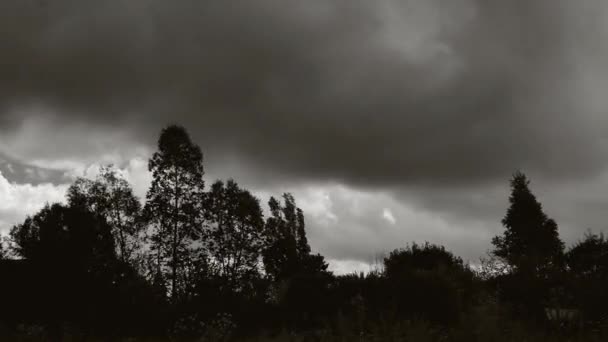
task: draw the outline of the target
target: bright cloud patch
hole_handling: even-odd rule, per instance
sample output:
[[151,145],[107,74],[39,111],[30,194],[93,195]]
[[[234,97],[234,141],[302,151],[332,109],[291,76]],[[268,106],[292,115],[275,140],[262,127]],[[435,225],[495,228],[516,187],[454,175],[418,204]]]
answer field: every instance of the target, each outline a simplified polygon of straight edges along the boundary
[[362,273],[368,273],[372,271],[381,270],[381,260],[377,260],[376,262],[372,263],[363,262],[354,260],[335,260],[329,259],[329,270],[336,274],[341,275],[348,274],[364,272]]
[[394,225],[396,224],[396,220],[390,209],[386,208],[384,208],[382,213],[382,217],[390,223]]
[[95,179],[99,173],[101,166],[115,163],[119,165],[116,168],[117,173],[122,177],[129,182],[133,189],[136,196],[138,196],[142,201],[145,200],[146,193],[152,181],[152,176],[148,169],[148,163],[146,158],[142,157],[136,157],[121,163],[121,159],[115,160],[110,159],[108,163],[99,163],[91,164],[85,167],[69,171],[68,172],[72,178],[81,177],[91,179]]
[[[47,203],[64,202],[67,188],[70,184],[58,184],[46,183],[36,184],[11,182],[0,171],[0,233],[6,234],[12,226],[23,221],[27,215],[33,215]],[[151,176],[147,168],[147,160],[142,157],[137,157],[121,163],[122,164],[118,171],[132,186],[136,195],[143,201],[151,180]],[[76,167],[66,170],[66,178],[71,179],[78,177],[95,178],[99,171],[100,163],[90,164],[79,163]],[[109,163],[122,161],[109,159]],[[30,168],[31,172],[37,172],[37,169]]]
[[55,185],[48,183],[35,185],[29,184],[20,184],[9,182],[0,172],[0,233],[5,234],[15,224],[19,223],[24,220],[27,215],[33,214],[43,207],[47,203],[61,202],[65,201],[65,193],[68,185]]

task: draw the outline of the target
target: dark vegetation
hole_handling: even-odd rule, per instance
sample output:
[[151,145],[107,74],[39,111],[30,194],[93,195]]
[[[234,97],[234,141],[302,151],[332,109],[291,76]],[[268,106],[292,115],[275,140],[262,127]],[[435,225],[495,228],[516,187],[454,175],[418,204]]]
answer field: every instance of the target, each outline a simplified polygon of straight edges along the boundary
[[602,235],[589,234],[567,250],[558,235],[558,224],[547,216],[530,189],[526,175],[517,172],[511,180],[510,205],[503,220],[504,233],[492,240],[493,249],[479,267],[472,267],[440,245],[412,243],[384,257],[382,268],[372,273],[335,276],[329,271],[322,255],[312,253],[306,237],[304,214],[290,194],[270,199],[266,218],[260,200],[232,180],[218,181],[207,187],[203,179],[203,155],[182,127],[170,126],[162,131],[157,150],[148,163],[154,178],[142,207],[128,183],[111,167],[102,168],[96,180],[77,179],[68,192],[68,204],[50,204],[12,229],[0,249],[0,335],[3,340],[74,340],[323,341],[484,341],[605,340],[608,334],[608,240]]

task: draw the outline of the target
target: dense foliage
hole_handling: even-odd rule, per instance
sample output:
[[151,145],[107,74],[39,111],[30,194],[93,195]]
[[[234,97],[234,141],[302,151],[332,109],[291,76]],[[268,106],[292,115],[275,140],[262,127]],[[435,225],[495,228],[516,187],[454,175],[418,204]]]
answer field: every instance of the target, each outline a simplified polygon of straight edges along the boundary
[[0,292],[6,296],[0,301],[0,338],[25,340],[91,338],[113,339],[226,341],[230,340],[405,341],[493,341],[581,339],[602,340],[608,332],[605,321],[608,316],[608,240],[602,235],[589,234],[565,252],[556,222],[548,217],[529,187],[530,182],[522,172],[515,173],[511,181],[510,205],[503,220],[504,233],[494,238],[490,258],[473,267],[440,245],[412,243],[387,254],[377,272],[334,276],[322,255],[313,253],[307,239],[304,213],[290,194],[269,200],[267,216],[258,198],[232,180],[215,182],[206,190],[202,153],[183,127],[169,126],[161,132],[157,150],[148,163],[153,180],[143,204],[134,194],[130,184],[111,166],[102,168],[94,180],[78,178],[68,190],[68,204],[50,204],[14,227],[0,245]]

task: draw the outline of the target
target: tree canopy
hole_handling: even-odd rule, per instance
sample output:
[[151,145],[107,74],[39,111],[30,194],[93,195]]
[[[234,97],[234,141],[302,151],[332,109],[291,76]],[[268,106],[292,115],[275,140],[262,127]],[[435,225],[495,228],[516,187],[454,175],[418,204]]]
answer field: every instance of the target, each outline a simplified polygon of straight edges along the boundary
[[261,268],[260,257],[265,246],[263,213],[258,199],[248,191],[240,188],[234,180],[229,180],[225,183],[219,180],[213,184],[206,198],[205,207],[207,229],[204,235],[205,239],[204,245],[211,264],[211,274],[224,279],[228,287],[234,290],[241,290],[245,287],[251,286],[251,280],[261,277]]
[[272,279],[276,280],[287,279],[298,274],[313,274],[326,271],[328,266],[325,262],[323,256],[311,254],[311,250],[306,235],[304,217],[302,210],[296,206],[295,200],[292,195],[287,193],[283,195],[284,204],[281,204],[276,198],[271,197],[268,204],[272,215],[267,219],[265,227],[267,242],[267,247],[263,254],[265,271]]
[[69,206],[80,206],[104,218],[111,228],[118,255],[122,261],[127,262],[131,260],[135,252],[140,248],[143,226],[140,221],[141,205],[132,188],[128,182],[118,174],[116,169],[112,166],[100,167],[99,174],[95,180],[80,177],[69,187],[67,195]]
[[190,256],[191,242],[200,238],[201,234],[204,197],[204,179],[203,156],[199,146],[193,143],[189,135],[183,127],[172,125],[162,130],[158,143],[158,151],[154,153],[149,162],[149,169],[153,178],[151,186],[147,194],[144,215],[152,230],[150,235],[151,249],[154,253],[155,275],[158,279],[165,279],[172,299],[176,300],[184,289],[187,272],[186,266]]

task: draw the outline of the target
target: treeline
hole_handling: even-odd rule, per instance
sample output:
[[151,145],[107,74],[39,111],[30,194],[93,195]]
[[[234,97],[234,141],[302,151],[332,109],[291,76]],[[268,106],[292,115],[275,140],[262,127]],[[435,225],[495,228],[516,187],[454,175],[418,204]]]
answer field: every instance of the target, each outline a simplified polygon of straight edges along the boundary
[[66,204],[50,204],[11,229],[0,255],[0,336],[9,339],[57,340],[80,338],[121,339],[125,338],[218,341],[254,339],[340,341],[362,340],[377,341],[502,341],[569,338],[602,339],[608,331],[608,241],[601,235],[587,234],[584,239],[567,250],[559,237],[557,223],[548,217],[531,191],[525,174],[516,173],[511,180],[510,206],[503,220],[504,233],[492,239],[493,251],[474,268],[444,248],[430,243],[408,245],[385,256],[382,269],[366,274],[332,275],[322,255],[312,253],[306,235],[304,215],[291,194],[269,200],[267,217],[258,198],[232,180],[205,185],[202,152],[181,126],[169,126],[160,133],[158,148],[148,163],[153,179],[143,206],[126,180],[113,167],[103,167],[95,180],[79,178],[69,187]]

